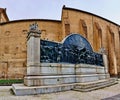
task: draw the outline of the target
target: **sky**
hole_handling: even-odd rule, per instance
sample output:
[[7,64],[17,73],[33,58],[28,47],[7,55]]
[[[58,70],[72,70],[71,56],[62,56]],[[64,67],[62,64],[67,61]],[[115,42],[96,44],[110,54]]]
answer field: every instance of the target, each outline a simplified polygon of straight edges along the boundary
[[63,5],[67,5],[65,6],[68,7],[78,9],[85,11],[90,12],[94,14],[98,15],[114,22],[120,25],[120,0],[0,0],[0,8],[7,8],[7,13],[10,20],[30,19],[50,19],[61,20],[61,16],[62,10]]

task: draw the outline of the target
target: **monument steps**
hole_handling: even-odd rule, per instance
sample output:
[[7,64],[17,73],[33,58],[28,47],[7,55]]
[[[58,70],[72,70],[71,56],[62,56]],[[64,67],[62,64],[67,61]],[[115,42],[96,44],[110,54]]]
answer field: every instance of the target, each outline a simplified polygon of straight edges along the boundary
[[72,90],[83,92],[87,92],[98,89],[102,88],[113,85],[118,83],[116,78],[109,78],[111,79],[102,80],[91,82],[84,83],[80,83],[76,84],[74,89]]
[[14,93],[16,93],[14,94],[18,96],[27,95],[31,95],[40,94],[49,93],[58,92],[72,90],[83,92],[86,92],[98,89],[103,88],[107,86],[110,86],[118,83],[116,78],[112,78],[108,79],[102,80],[91,82],[83,83],[79,83],[63,84],[56,85],[40,86],[29,86],[31,87],[26,86],[23,84],[14,84],[12,85]]

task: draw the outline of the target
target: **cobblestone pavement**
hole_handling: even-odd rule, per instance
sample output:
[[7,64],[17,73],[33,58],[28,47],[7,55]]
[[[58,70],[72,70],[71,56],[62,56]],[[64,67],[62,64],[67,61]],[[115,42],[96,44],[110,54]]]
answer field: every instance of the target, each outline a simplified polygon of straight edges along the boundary
[[56,93],[46,94],[33,95],[27,96],[17,96],[13,95],[11,91],[9,90],[13,87],[9,86],[0,86],[0,100],[120,100],[120,81],[119,79],[119,84],[118,84],[108,87],[97,90],[95,90],[90,92],[86,92],[70,91],[60,92]]

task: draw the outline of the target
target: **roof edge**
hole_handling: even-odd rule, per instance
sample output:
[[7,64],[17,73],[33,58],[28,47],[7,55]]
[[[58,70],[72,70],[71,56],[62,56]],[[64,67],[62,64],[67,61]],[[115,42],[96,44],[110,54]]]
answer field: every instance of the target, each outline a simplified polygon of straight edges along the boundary
[[64,4],[63,9],[76,11],[81,12],[95,16],[102,19],[107,21],[118,26],[120,26],[120,25],[110,20],[100,16],[86,11],[73,8],[68,7],[67,8]]
[[47,19],[22,19],[18,20],[14,20],[7,22],[0,23],[0,25],[11,23],[18,22],[31,21],[48,21],[57,22],[61,22],[61,20],[57,20]]

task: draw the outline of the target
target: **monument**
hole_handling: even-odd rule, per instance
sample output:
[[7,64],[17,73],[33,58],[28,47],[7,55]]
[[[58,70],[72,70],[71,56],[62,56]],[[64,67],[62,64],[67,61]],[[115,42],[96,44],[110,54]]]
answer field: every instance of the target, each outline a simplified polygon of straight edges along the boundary
[[61,43],[54,42],[46,40],[41,40],[40,37],[41,32],[38,28],[38,27],[37,23],[33,23],[35,24],[30,25],[30,29],[28,33],[27,40],[27,74],[25,78],[24,79],[24,84],[14,84],[12,85],[15,95],[27,95],[36,94],[49,93],[63,91],[69,90],[88,91],[111,85],[116,83],[116,79],[111,79],[108,72],[107,57],[106,55],[101,53],[97,53],[93,51],[91,46],[87,40],[83,37],[80,35],[76,33],[72,33],[65,38]]

